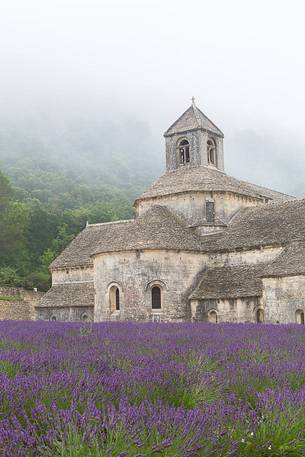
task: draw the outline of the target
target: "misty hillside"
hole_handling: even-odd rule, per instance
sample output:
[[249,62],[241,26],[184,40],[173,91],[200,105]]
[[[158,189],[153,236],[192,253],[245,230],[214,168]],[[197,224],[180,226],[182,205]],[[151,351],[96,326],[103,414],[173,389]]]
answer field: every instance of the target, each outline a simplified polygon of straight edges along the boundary
[[20,286],[45,290],[50,286],[49,264],[65,247],[77,233],[84,228],[87,221],[91,223],[104,222],[133,217],[132,201],[163,170],[159,144],[155,148],[149,126],[138,121],[103,121],[91,116],[90,120],[84,116],[55,116],[38,115],[34,117],[2,117],[0,126],[0,286]]
[[9,122],[6,118],[2,119],[0,131],[0,167],[10,178],[13,184],[28,195],[47,203],[59,204],[58,199],[59,194],[64,197],[65,193],[77,192],[76,187],[81,186],[98,188],[105,187],[121,188],[132,201],[162,170],[163,162],[159,144],[155,145],[148,125],[137,120],[109,121],[96,119],[92,116],[88,117],[74,116],[63,118],[54,118],[45,115],[22,119],[18,118]]

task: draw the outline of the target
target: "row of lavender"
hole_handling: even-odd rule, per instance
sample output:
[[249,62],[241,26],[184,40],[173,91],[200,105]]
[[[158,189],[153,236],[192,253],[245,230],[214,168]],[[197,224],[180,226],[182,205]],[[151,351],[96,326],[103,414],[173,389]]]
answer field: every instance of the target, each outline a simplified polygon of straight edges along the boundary
[[0,322],[0,455],[7,457],[16,456],[89,457],[166,456],[170,457],[205,456],[305,456],[305,326],[297,325],[280,326],[241,324],[163,324],[109,323],[95,324],[92,329],[82,329],[76,324],[21,322]]

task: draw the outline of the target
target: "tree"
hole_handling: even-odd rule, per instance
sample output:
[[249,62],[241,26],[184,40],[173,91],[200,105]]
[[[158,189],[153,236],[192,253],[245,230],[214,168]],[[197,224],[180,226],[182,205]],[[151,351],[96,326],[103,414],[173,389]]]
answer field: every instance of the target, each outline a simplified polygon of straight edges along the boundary
[[0,214],[2,218],[2,213],[7,207],[14,194],[14,190],[9,181],[7,177],[3,175],[3,174],[0,170]]

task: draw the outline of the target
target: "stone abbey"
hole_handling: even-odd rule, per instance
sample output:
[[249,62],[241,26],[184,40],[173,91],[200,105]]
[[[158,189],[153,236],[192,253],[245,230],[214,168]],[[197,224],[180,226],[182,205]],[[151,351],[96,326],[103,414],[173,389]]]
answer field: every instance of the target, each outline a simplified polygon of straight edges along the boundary
[[228,176],[224,170],[223,133],[195,104],[194,99],[192,104],[164,134],[166,149],[166,172],[134,202],[135,218],[130,220],[98,224],[89,224],[51,264],[52,286],[36,308],[36,319],[78,321],[128,320],[237,322],[304,323],[305,297],[305,201]]

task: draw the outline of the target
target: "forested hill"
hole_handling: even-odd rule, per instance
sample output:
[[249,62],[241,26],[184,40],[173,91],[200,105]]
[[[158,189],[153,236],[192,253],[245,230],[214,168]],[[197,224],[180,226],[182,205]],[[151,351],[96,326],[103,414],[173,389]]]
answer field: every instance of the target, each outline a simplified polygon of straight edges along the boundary
[[158,144],[153,148],[149,127],[141,122],[97,122],[93,125],[85,120],[77,119],[61,123],[57,120],[52,124],[51,120],[42,118],[35,121],[31,120],[2,121],[0,132],[0,285],[32,287],[37,287],[41,290],[46,290],[50,284],[48,266],[53,259],[85,225],[87,220],[92,223],[129,218],[133,216],[132,201],[162,170],[162,153]]

